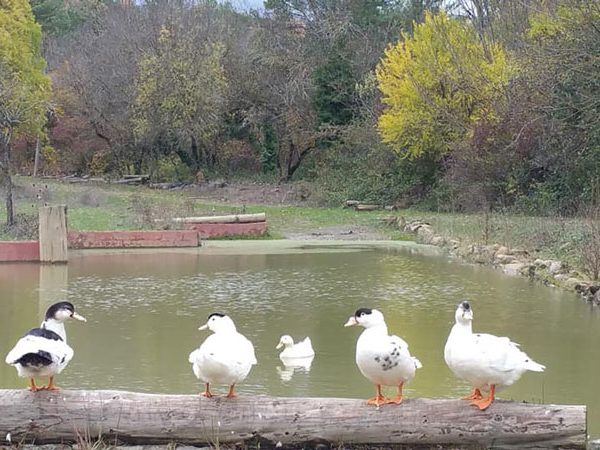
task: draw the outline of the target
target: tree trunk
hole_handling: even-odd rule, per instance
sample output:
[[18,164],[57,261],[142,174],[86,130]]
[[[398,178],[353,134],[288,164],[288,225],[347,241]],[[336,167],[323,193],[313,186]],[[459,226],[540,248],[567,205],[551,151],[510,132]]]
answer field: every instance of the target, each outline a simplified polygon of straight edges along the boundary
[[33,442],[37,444],[75,442],[82,439],[95,440],[100,436],[108,443],[153,444],[183,443],[208,446],[231,445],[255,448],[312,448],[319,444],[347,448],[379,445],[388,448],[489,448],[499,449],[554,448],[584,449],[586,444],[586,407],[536,404],[498,400],[485,412],[462,400],[409,398],[400,405],[384,405],[379,408],[366,404],[366,400],[331,398],[282,398],[244,394],[230,400],[222,396],[209,399],[196,395],[161,395],[114,391],[69,391],[32,393],[24,390],[0,390],[0,440],[9,433],[14,443]]
[[9,227],[14,225],[14,216],[13,193],[12,176],[11,153],[11,132],[9,132],[0,136],[0,145],[4,157],[3,166],[6,195],[6,199],[5,203],[6,207],[6,225]]
[[40,140],[39,135],[36,140],[35,150],[34,165],[33,173],[33,177],[37,177],[38,169],[39,169],[40,155]]

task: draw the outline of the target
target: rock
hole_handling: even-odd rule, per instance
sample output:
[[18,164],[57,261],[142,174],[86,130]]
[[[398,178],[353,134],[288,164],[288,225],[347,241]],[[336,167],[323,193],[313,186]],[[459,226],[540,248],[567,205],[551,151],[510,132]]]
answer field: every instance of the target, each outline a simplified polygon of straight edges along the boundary
[[418,236],[422,241],[423,242],[427,244],[431,243],[432,239],[433,239],[434,235],[433,229],[428,225],[424,224],[418,228],[417,233]]
[[535,260],[534,263],[536,266],[537,267],[544,269],[548,267],[547,261],[543,260],[538,258],[538,259]]
[[512,254],[511,253],[511,251],[505,246],[501,246],[497,249],[497,253],[508,255]]
[[448,240],[448,245],[453,249],[455,250],[459,248],[460,244],[461,243],[457,240],[450,240],[449,242]]
[[497,253],[494,258],[497,263],[502,264],[508,264],[516,262],[517,260],[518,259],[513,256],[500,253]]
[[529,255],[529,254],[526,250],[517,248],[512,250],[511,254],[518,256],[525,257]]
[[590,291],[590,287],[588,283],[584,282],[580,282],[574,286],[575,291],[584,296],[593,295]]
[[435,236],[431,239],[431,243],[432,245],[441,246],[445,245],[446,241],[445,240],[442,236]]
[[570,277],[566,279],[565,284],[569,289],[576,289],[577,286],[582,284],[582,282],[580,279],[572,277]]
[[506,264],[502,266],[502,269],[504,273],[515,276],[521,274],[521,272],[526,265],[523,263],[509,263],[511,264]]
[[562,271],[563,269],[563,265],[561,261],[554,260],[550,260],[548,266],[548,270],[550,274],[556,274]]
[[536,267],[534,264],[530,263],[526,263],[520,271],[521,275],[526,276],[530,278],[534,278],[536,273]]

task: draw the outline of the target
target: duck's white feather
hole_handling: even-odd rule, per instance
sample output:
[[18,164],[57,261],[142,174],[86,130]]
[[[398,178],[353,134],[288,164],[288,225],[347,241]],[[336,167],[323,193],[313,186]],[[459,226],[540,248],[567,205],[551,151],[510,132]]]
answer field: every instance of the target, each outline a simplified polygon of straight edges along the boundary
[[[16,367],[19,376],[32,378],[37,377],[46,377],[53,376],[60,373],[67,365],[72,358],[74,353],[71,347],[61,340],[55,340],[28,334],[20,339],[6,357],[6,363]],[[37,355],[37,357],[48,360],[48,364],[41,364],[35,365],[29,364],[25,365],[18,362],[27,355]]]
[[364,329],[357,342],[356,353],[356,362],[362,374],[374,383],[389,386],[395,386],[410,381],[414,376],[417,368],[422,367],[421,362],[410,354],[408,344],[400,337],[393,335],[388,335],[387,328],[383,326]]
[[524,372],[529,371],[543,372],[546,367],[533,361],[526,353],[519,349],[519,345],[506,337],[500,337],[489,334],[479,333],[472,333],[471,322],[461,323],[457,320],[451,331],[446,343],[444,351],[445,360],[448,366],[457,377],[469,382],[475,388],[488,389],[491,384],[495,385],[497,390],[511,385],[521,377]]

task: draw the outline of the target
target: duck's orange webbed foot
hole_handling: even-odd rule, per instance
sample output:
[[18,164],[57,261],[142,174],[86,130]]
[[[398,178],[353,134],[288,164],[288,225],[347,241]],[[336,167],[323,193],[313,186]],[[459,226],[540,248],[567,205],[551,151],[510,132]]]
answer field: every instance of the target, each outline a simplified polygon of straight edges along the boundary
[[206,383],[205,386],[205,390],[201,393],[199,394],[207,398],[212,398],[213,396],[209,389],[209,383]]
[[44,389],[43,387],[38,387],[35,383],[35,381],[32,377],[28,386],[28,390],[31,392],[36,392],[40,391]]
[[483,397],[479,389],[478,388],[474,388],[473,392],[468,396],[463,397],[460,399],[465,400],[481,400]]
[[401,383],[397,388],[397,394],[394,398],[390,399],[387,399],[386,402],[388,404],[401,404],[403,399],[402,388],[403,390],[403,383]]
[[60,388],[54,384],[54,377],[49,377],[49,382],[47,386],[40,389],[42,389],[52,391],[56,391],[60,390]]
[[389,402],[389,399],[383,396],[381,392],[381,385],[376,385],[376,396],[367,400],[367,404],[379,406],[388,402]]
[[483,398],[478,400],[475,400],[471,401],[471,404],[477,406],[480,410],[484,410],[488,408],[493,402],[495,397],[494,398],[495,390],[495,385],[491,385],[489,393],[487,398]]
[[226,398],[233,398],[238,396],[234,393],[234,386],[236,385],[231,385],[229,388],[228,395],[227,393]]

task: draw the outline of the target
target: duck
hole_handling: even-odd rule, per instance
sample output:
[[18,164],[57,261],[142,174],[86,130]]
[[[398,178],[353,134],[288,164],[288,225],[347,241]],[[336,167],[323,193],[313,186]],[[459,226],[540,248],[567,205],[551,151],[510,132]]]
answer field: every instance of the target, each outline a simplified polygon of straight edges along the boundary
[[[468,396],[462,398],[482,410],[486,409],[494,402],[496,392],[516,382],[526,371],[541,372],[545,371],[545,366],[534,361],[524,352],[519,349],[519,344],[513,342],[507,337],[500,337],[490,334],[472,333],[473,311],[468,301],[461,301],[458,306],[455,313],[455,323],[450,332],[444,348],[444,358],[447,365],[456,377],[468,382],[472,385],[474,391]],[[488,391],[488,396],[483,398],[482,390]]]
[[[85,322],[85,318],[77,313],[73,304],[69,302],[63,301],[52,305],[46,310],[44,319],[39,328],[33,328],[20,338],[6,357],[6,363],[15,367],[19,376],[25,378],[29,378],[28,389],[33,392],[44,390],[55,391],[60,389],[54,382],[54,377],[62,372],[74,356],[74,351],[67,343],[66,331],[64,324],[68,319],[74,319]],[[45,378],[48,378],[48,386],[36,386],[35,378]]]
[[294,358],[310,358],[315,356],[310,337],[307,337],[303,340],[295,344],[292,337],[288,335],[282,335],[276,349],[284,348],[284,349],[279,356],[282,361]]
[[[361,326],[365,328],[357,340],[355,360],[360,372],[376,386],[376,395],[368,400],[367,404],[373,404],[378,407],[383,404],[401,404],[403,399],[403,385],[414,378],[416,370],[422,367],[421,362],[410,354],[408,344],[400,337],[388,334],[388,329],[382,313],[378,309],[364,308],[358,308],[343,326]],[[393,398],[387,398],[382,395],[381,386],[395,386],[398,394]]]
[[251,341],[238,332],[232,319],[226,314],[215,312],[208,316],[207,322],[198,329],[201,330],[209,329],[213,333],[205,339],[199,348],[190,353],[188,360],[192,365],[193,372],[198,379],[205,383],[205,390],[200,395],[209,398],[214,397],[209,388],[211,384],[225,384],[229,386],[227,398],[237,397],[234,391],[235,385],[243,381],[248,375],[253,365],[257,364],[254,347]]

